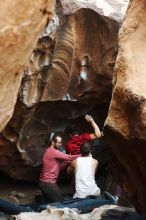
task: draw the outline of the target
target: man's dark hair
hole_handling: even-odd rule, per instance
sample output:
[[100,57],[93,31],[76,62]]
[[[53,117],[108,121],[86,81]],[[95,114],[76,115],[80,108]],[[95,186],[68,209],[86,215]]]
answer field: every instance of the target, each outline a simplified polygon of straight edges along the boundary
[[73,135],[79,134],[79,133],[78,129],[77,129],[73,127],[70,127],[66,129],[66,132],[69,136],[70,134]]
[[80,149],[82,156],[88,156],[90,154],[91,150],[91,148],[90,143],[87,142],[83,144],[80,148]]

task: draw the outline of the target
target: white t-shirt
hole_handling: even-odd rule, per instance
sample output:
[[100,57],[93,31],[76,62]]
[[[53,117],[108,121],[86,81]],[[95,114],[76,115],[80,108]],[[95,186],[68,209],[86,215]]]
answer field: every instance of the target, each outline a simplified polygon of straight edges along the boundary
[[93,160],[92,157],[88,156],[89,157],[81,157],[77,158],[76,170],[75,177],[75,185],[76,191],[73,197],[76,198],[85,198],[90,195],[96,195],[96,196],[100,195],[100,190],[95,181],[95,171],[93,168],[92,164]]

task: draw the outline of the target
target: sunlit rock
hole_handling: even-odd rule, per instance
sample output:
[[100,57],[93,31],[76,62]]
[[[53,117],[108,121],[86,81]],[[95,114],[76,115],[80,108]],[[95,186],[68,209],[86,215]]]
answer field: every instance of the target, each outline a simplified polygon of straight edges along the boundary
[[104,16],[106,16],[120,22],[123,20],[125,13],[127,9],[127,6],[129,2],[129,0],[101,0],[103,1],[97,0],[91,0],[93,1],[87,0],[62,0],[63,9],[65,14],[69,14],[78,10],[81,8],[89,8],[95,11],[101,15]]
[[113,155],[113,159],[115,176],[125,191],[131,201],[135,206],[139,212],[146,214],[146,192],[145,188],[146,178],[146,171],[145,173],[146,162],[145,158],[146,154],[146,98],[146,57],[145,53],[146,41],[146,5],[144,0],[140,1],[134,0],[131,3],[122,26],[119,33],[119,51],[115,68],[113,83],[113,92],[108,117],[105,124],[105,137],[107,140]]
[[27,62],[37,41],[39,33],[43,30],[47,20],[51,17],[54,12],[54,8],[55,4],[54,0],[50,0],[46,1],[42,0],[23,1],[17,0],[12,1],[8,0],[6,1],[1,1],[0,26],[0,76],[1,80],[0,89],[0,101],[1,105],[0,110],[0,131],[5,127],[12,115],[17,99],[22,77],[22,71]]
[[124,217],[125,219],[125,215],[127,219],[138,220],[144,220],[144,218],[136,213],[134,209],[133,208],[129,208],[112,205],[105,205],[95,209],[90,213],[86,214],[78,214],[80,213],[76,210],[70,209],[69,208],[59,209],[51,208],[51,207],[46,210],[45,210],[40,213],[34,213],[36,212],[30,213],[22,213],[16,216],[11,217],[14,218],[17,220],[31,220],[35,218],[37,220],[52,220],[50,219],[57,220],[67,220],[71,219],[78,220],[86,220],[90,219],[95,220],[107,220],[105,219],[112,220],[123,220]]

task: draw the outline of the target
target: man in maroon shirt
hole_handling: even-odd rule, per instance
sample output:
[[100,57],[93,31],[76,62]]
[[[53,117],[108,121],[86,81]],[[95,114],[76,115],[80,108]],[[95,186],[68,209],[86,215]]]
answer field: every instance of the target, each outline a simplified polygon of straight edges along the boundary
[[68,154],[77,155],[75,154],[80,154],[80,148],[84,143],[94,139],[100,138],[101,137],[101,133],[99,128],[92,117],[90,115],[86,115],[85,118],[88,123],[90,123],[94,130],[94,133],[90,134],[91,133],[84,133],[79,135],[77,131],[75,130],[70,129],[68,132],[70,137],[72,138],[67,142],[65,149],[66,147],[66,151]]
[[65,154],[59,151],[60,146],[61,148],[62,138],[58,135],[54,135],[51,141],[51,145],[47,148],[43,156],[42,167],[41,171],[39,184],[42,191],[45,196],[49,202],[55,202],[60,201],[64,198],[63,197],[57,184],[57,182],[60,171],[62,168],[63,161],[71,161],[75,159],[80,155],[72,155]]

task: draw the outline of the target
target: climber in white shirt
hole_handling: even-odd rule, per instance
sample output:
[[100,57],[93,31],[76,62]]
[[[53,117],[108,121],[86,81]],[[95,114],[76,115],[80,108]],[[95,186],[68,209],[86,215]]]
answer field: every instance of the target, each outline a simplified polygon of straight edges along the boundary
[[71,163],[67,170],[69,175],[72,174],[76,175],[75,176],[75,193],[73,197],[74,198],[85,198],[88,196],[100,196],[100,189],[97,185],[95,181],[95,172],[97,168],[98,164],[98,162],[97,160],[92,158],[90,152],[91,152],[90,145],[87,141],[86,143],[81,146],[81,157],[79,157],[71,162]]

